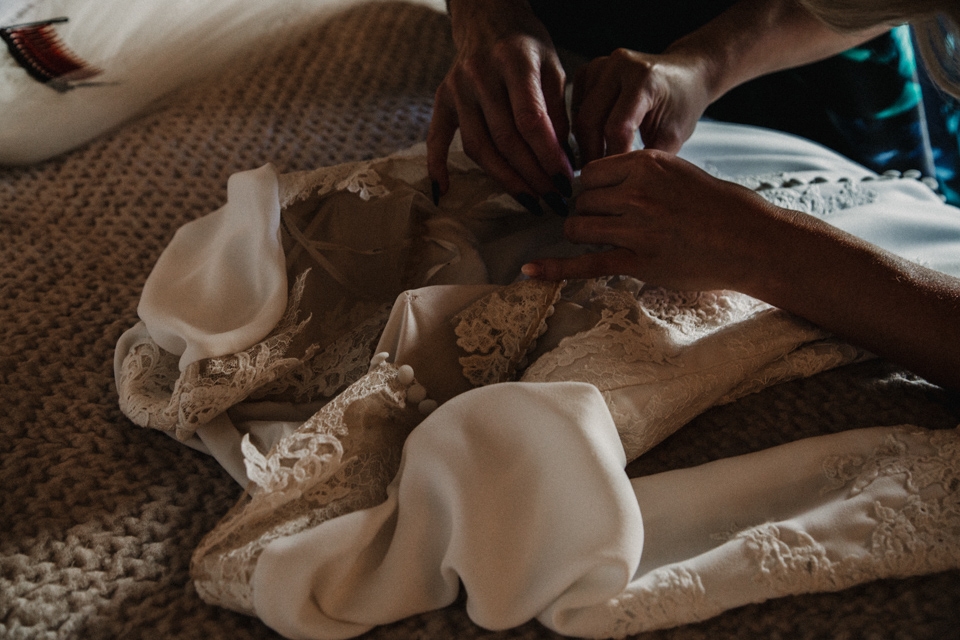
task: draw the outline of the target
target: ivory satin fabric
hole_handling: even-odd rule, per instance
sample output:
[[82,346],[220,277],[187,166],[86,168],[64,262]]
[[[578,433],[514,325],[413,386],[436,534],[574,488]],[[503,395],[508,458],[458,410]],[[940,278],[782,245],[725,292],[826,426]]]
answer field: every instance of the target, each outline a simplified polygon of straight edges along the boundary
[[[700,620],[739,605],[793,593],[839,589],[872,579],[937,571],[960,566],[960,510],[957,506],[960,464],[956,433],[882,428],[822,437],[743,457],[630,481],[623,470],[627,456],[605,398],[595,386],[579,382],[509,382],[473,389],[456,378],[456,345],[431,336],[440,323],[428,305],[395,309],[378,345],[400,363],[407,357],[429,393],[442,403],[407,437],[399,470],[382,504],[338,517],[266,545],[252,573],[254,614],[290,638],[350,638],[374,626],[452,603],[462,583],[472,620],[492,630],[513,627],[534,618],[560,633],[594,637],[618,636]],[[211,217],[192,223],[176,235],[144,287],[140,324],[122,337],[117,350],[118,381],[124,357],[145,334],[178,358],[181,371],[204,358],[228,355],[263,340],[289,303],[286,269],[277,236],[278,178],[269,166],[231,178],[228,203]],[[781,134],[746,127],[703,122],[681,155],[710,171],[761,191],[777,203],[803,205],[834,225],[940,271],[960,276],[960,214],[916,180],[878,180],[870,172],[812,143]],[[236,427],[224,413],[200,429],[191,443],[215,456],[244,484],[240,434],[262,428],[265,451],[297,426],[290,414]],[[536,225],[495,245],[512,249],[498,254],[464,241],[462,255],[484,255],[489,274],[508,273],[533,256],[566,250],[549,233],[529,247]],[[439,296],[459,309],[497,287],[474,281],[421,289],[419,296]],[[723,366],[707,356],[697,356],[702,367]]]

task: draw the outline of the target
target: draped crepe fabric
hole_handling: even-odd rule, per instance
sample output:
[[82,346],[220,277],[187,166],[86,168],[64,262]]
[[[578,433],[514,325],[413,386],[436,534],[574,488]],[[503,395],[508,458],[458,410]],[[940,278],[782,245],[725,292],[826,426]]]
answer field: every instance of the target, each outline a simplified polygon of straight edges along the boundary
[[[486,628],[507,628],[535,618],[561,633],[589,636],[616,636],[703,619],[735,606],[787,594],[836,589],[872,579],[941,570],[959,566],[957,492],[960,461],[956,433],[877,429],[823,437],[701,467],[630,481],[622,471],[627,457],[606,397],[593,385],[570,381],[510,382],[473,389],[456,379],[455,343],[431,338],[448,316],[431,317],[430,308],[399,304],[380,342],[400,364],[407,357],[441,405],[408,436],[399,470],[383,502],[267,543],[252,568],[253,612],[287,637],[350,637],[377,625],[451,603],[463,583],[471,617]],[[141,307],[144,323],[124,335],[117,347],[118,387],[122,387],[125,355],[149,337],[179,360],[181,370],[210,357],[226,356],[266,338],[288,304],[285,264],[277,242],[278,179],[268,167],[232,178],[229,201],[217,217],[178,234],[148,281]],[[960,276],[960,215],[917,180],[875,181],[871,173],[809,142],[746,127],[701,123],[683,154],[712,172],[745,184],[776,203],[804,210],[899,254],[945,272]],[[462,241],[460,230],[436,245],[483,258],[494,282],[540,252],[571,251],[556,242],[556,222],[542,221],[484,243]],[[224,412],[196,430],[205,447],[245,482],[239,431]],[[410,293],[462,308],[496,287],[463,288],[454,280],[450,286]],[[260,438],[265,452],[296,428],[296,422],[279,416],[256,421],[274,435]],[[237,314],[225,314],[220,303],[248,287],[252,294]],[[706,349],[696,357],[700,367],[723,366]],[[749,391],[751,380],[727,380],[729,393]],[[474,220],[473,231],[507,220],[495,216]],[[411,183],[426,177],[413,164],[406,167]],[[774,370],[763,385],[784,376]],[[805,332],[786,323],[783,330]]]
[[866,429],[814,438],[698,467],[629,480],[621,469],[625,458],[600,394],[583,383],[503,383],[461,394],[430,415],[409,437],[400,470],[383,504],[327,522],[307,532],[273,542],[259,559],[253,581],[256,612],[268,625],[291,638],[340,638],[356,636],[374,626],[452,603],[462,580],[471,619],[489,629],[505,629],[535,618],[560,633],[588,637],[618,636],[700,620],[730,608],[783,595],[840,589],[869,580],[956,568],[960,562],[960,539],[954,534],[960,515],[956,482],[960,468],[960,439],[955,431],[935,433],[893,428]]

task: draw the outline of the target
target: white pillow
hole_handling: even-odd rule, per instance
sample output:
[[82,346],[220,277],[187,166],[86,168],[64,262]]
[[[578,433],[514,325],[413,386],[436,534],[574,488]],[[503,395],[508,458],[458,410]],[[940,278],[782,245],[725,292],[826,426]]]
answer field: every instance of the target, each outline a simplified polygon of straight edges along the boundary
[[[31,78],[0,43],[0,164],[25,164],[40,161],[71,149],[143,112],[152,102],[188,82],[209,73],[245,51],[262,50],[264,44],[287,41],[299,31],[365,0],[128,0],[3,0],[0,4],[0,27],[66,16],[69,20],[54,27],[64,46],[87,64],[103,69],[103,74],[89,80],[103,85],[76,88],[63,94]],[[435,0],[422,0],[428,4],[443,6]]]

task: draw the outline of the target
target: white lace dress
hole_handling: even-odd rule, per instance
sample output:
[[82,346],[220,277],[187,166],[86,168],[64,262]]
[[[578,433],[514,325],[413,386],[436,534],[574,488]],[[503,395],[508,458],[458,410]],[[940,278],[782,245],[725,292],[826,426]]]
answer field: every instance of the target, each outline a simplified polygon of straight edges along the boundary
[[[782,381],[870,356],[806,323],[747,296],[732,292],[675,292],[623,277],[555,284],[516,280],[520,265],[534,257],[583,251],[562,242],[559,218],[535,218],[506,196],[459,152],[452,155],[452,190],[433,206],[421,147],[385,159],[278,177],[269,166],[231,178],[224,208],[179,230],[145,285],[138,323],[118,341],[116,368],[121,407],[136,424],[156,428],[211,454],[247,489],[238,504],[202,542],[192,561],[195,583],[204,600],[257,616],[288,637],[347,638],[380,624],[451,603],[463,583],[471,617],[486,628],[507,628],[535,618],[561,633],[594,637],[623,635],[703,619],[732,607],[786,594],[842,588],[879,577],[910,575],[960,566],[960,450],[956,433],[884,428],[817,438],[749,456],[630,481],[622,468],[705,409]],[[702,123],[683,153],[703,167],[755,189],[779,204],[811,213],[906,257],[960,275],[960,215],[917,180],[877,180],[867,171],[804,140],[744,127]]]

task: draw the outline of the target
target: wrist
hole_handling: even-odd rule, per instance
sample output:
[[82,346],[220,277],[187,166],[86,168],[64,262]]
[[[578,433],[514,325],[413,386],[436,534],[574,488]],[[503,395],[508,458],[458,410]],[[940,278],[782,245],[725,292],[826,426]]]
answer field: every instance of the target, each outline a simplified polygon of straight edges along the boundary
[[818,307],[830,297],[831,283],[841,274],[860,273],[866,264],[876,260],[876,254],[867,244],[813,216],[767,203],[770,213],[762,233],[754,241],[757,250],[753,257],[753,263],[741,291],[775,306],[829,327],[833,325],[830,315]]
[[733,197],[730,201],[737,212],[725,226],[727,231],[715,234],[719,238],[726,238],[725,243],[715,247],[724,258],[719,276],[722,288],[732,289],[744,293],[778,307],[790,307],[789,299],[812,280],[817,280],[817,264],[812,264],[810,258],[830,249],[824,245],[832,227],[807,214],[777,206],[748,189],[731,183],[723,184]]
[[494,39],[520,31],[528,31],[537,26],[542,28],[527,0],[447,0],[447,9],[450,17],[453,39],[458,48],[479,34]]
[[664,55],[679,61],[699,74],[704,91],[711,103],[744,80],[740,73],[741,61],[737,52],[738,48],[729,37],[720,37],[716,29],[700,29],[674,42],[664,51]]

